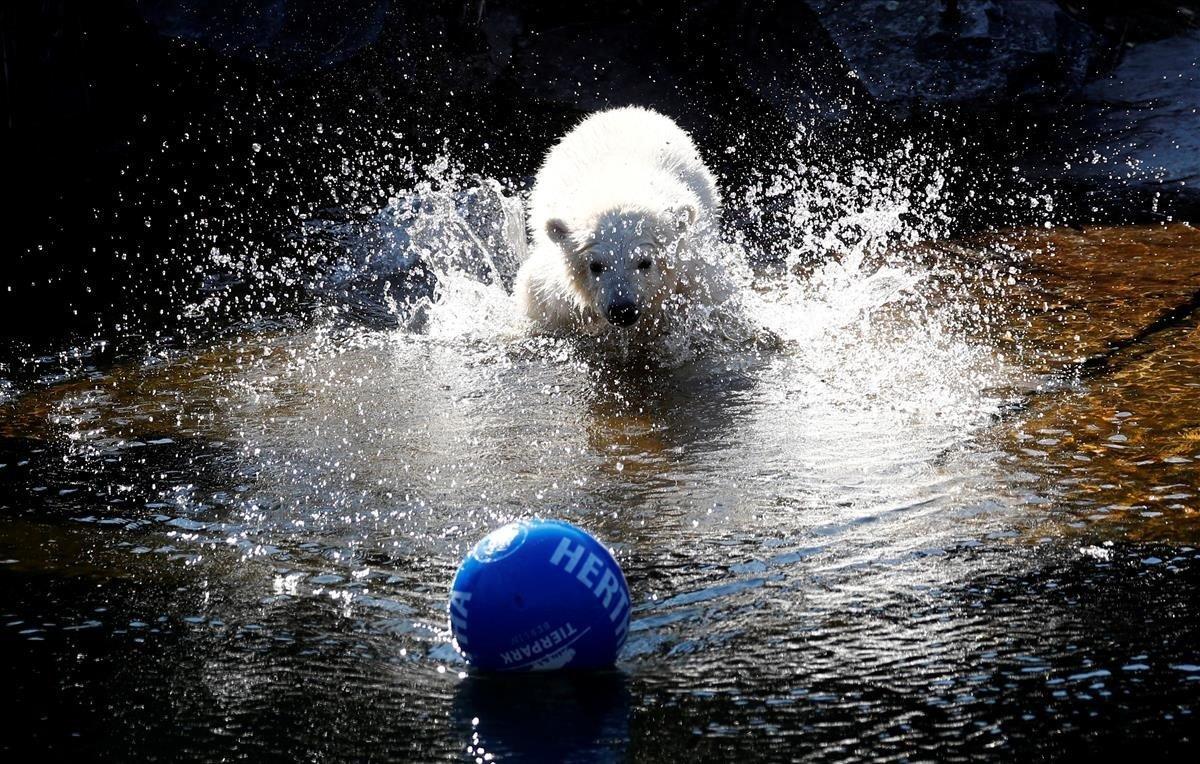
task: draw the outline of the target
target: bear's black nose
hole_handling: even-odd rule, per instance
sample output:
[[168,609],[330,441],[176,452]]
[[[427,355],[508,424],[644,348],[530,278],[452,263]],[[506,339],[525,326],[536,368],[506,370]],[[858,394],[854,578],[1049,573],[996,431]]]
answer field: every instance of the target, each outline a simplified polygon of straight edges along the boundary
[[627,327],[635,323],[639,315],[639,311],[637,305],[631,301],[614,302],[607,310],[607,318],[612,324],[623,327]]

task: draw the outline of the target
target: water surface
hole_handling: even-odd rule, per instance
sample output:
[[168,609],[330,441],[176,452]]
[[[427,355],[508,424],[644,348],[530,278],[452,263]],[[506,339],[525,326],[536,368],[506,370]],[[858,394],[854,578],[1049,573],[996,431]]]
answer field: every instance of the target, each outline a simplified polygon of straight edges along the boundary
[[[0,406],[0,631],[13,730],[0,745],[122,759],[662,760],[753,757],[832,760],[1074,754],[1125,749],[1181,751],[1193,745],[1200,676],[1197,466],[1200,459],[1200,234],[1188,226],[1014,231],[959,241],[915,241],[760,269],[745,292],[748,333],[683,341],[649,353],[528,335],[503,288],[518,248],[494,214],[487,269],[461,266],[480,226],[443,210],[431,235],[445,255],[427,299],[400,306],[389,287],[370,292],[382,248],[376,240],[322,282],[314,320],[286,330],[253,327],[204,347],[164,348],[140,358],[9,391]],[[596,676],[474,677],[452,649],[444,612],[449,583],[465,550],[496,525],[527,515],[566,518],[612,545],[634,592],[632,633],[616,670]]]

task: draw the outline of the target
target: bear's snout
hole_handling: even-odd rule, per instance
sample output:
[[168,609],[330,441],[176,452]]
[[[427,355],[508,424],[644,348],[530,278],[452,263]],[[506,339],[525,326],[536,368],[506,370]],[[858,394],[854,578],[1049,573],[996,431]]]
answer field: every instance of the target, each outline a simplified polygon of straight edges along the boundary
[[623,300],[612,303],[606,311],[607,318],[612,324],[623,327],[628,327],[635,323],[640,313],[640,312],[635,302],[628,300]]

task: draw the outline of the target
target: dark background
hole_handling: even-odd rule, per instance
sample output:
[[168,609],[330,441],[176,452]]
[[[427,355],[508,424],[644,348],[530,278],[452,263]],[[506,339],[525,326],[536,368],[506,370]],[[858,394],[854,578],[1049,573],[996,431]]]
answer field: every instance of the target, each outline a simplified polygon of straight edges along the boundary
[[450,154],[468,170],[509,180],[518,191],[551,141],[588,110],[632,103],[656,106],[692,131],[726,187],[727,218],[769,258],[785,249],[794,234],[767,212],[738,214],[738,190],[770,168],[799,160],[791,136],[802,134],[803,161],[831,175],[908,135],[964,169],[949,180],[957,233],[1036,222],[1029,211],[1004,200],[1037,191],[1056,197],[1055,223],[1142,222],[1194,215],[1197,200],[1182,171],[1170,183],[1117,181],[1065,172],[1061,168],[1097,140],[1106,108],[1087,87],[1108,74],[1138,45],[1196,32],[1197,5],[1157,0],[1142,2],[874,2],[707,0],[696,2],[399,2],[395,0],[154,0],[105,3],[25,0],[0,9],[3,50],[3,160],[9,201],[4,205],[6,266],[0,274],[1,361],[19,377],[37,356],[103,339],[102,354],[177,330],[176,297],[204,288],[205,257],[213,246],[267,260],[288,256],[298,215],[344,215],[378,206],[412,180],[408,163]]

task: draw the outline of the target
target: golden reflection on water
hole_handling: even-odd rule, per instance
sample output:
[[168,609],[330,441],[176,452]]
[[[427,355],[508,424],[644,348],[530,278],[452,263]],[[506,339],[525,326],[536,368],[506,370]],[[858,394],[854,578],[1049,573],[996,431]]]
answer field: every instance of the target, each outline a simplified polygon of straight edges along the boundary
[[1013,302],[1012,329],[1020,343],[1035,354],[1027,354],[1028,362],[1047,370],[1105,352],[1113,345],[1134,337],[1161,316],[1192,298],[1200,288],[1200,231],[1186,224],[1157,227],[1096,228],[1080,231],[1070,229],[1024,232],[1001,239],[1006,246],[1029,255],[1018,267],[1017,284],[1010,294]]
[[[1032,254],[1018,281],[1031,312],[1022,319],[1021,338],[1026,350],[1041,355],[1033,364],[1077,372],[1066,379],[1067,386],[1031,396],[1029,408],[1014,420],[1005,435],[1011,474],[1034,473],[1034,485],[1022,487],[1050,498],[1051,522],[1066,534],[1086,528],[1105,537],[1200,543],[1200,318],[1192,305],[1200,291],[1200,231],[1187,225],[1174,225],[1155,228],[1102,228],[1085,231],[1059,230],[1017,237],[1009,243]],[[1097,363],[1074,366],[1088,358]]]

